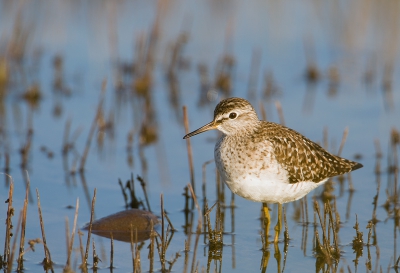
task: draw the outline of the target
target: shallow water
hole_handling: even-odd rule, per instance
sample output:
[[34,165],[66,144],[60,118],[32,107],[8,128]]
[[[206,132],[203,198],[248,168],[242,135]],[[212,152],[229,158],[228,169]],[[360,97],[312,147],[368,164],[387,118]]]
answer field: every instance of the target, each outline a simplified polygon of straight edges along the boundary
[[[399,254],[397,243],[398,228],[394,217],[398,204],[397,199],[391,200],[388,214],[383,206],[388,194],[394,195],[394,175],[387,175],[395,149],[390,148],[391,129],[399,130],[399,30],[398,26],[399,10],[396,0],[380,6],[365,0],[331,4],[290,1],[286,2],[170,1],[99,2],[87,4],[59,1],[37,5],[29,2],[14,3],[3,0],[0,5],[0,66],[7,64],[6,79],[0,104],[1,116],[0,166],[6,166],[6,154],[10,159],[8,172],[14,180],[14,207],[17,215],[22,208],[28,173],[31,187],[26,234],[28,239],[41,237],[35,189],[39,189],[48,245],[59,272],[66,262],[65,220],[68,216],[71,231],[75,210],[70,208],[79,199],[78,228],[90,221],[90,205],[95,187],[97,191],[95,213],[96,219],[126,209],[118,178],[125,183],[132,175],[141,177],[146,181],[151,210],[160,216],[160,194],[164,195],[164,206],[176,230],[166,254],[167,259],[172,259],[178,251],[181,255],[173,266],[174,272],[191,271],[192,265],[207,269],[208,247],[202,235],[195,249],[195,234],[188,236],[185,231],[185,223],[183,190],[190,180],[182,112],[182,106],[187,106],[191,131],[211,121],[215,105],[223,96],[237,96],[249,99],[261,117],[263,107],[269,121],[281,122],[274,102],[279,101],[282,107],[285,124],[322,145],[326,128],[329,151],[337,153],[345,127],[350,130],[341,156],[360,161],[365,167],[351,174],[354,192],[350,200],[349,183],[345,180],[342,193],[335,177],[334,182],[337,208],[340,218],[339,242],[342,253],[336,270],[364,271],[391,270]],[[262,251],[260,215],[261,205],[235,196],[234,220],[228,208],[225,212],[222,259],[216,265],[223,272],[261,272]],[[270,256],[267,271],[298,272],[299,266],[306,272],[318,271],[313,251],[314,225],[302,225],[302,218],[297,215],[300,202],[286,205],[290,242],[285,256],[283,242],[278,243],[282,262],[277,266],[274,245],[269,246]],[[373,198],[377,194],[376,159],[376,140],[382,149],[380,184],[377,209],[376,244],[369,247],[372,268],[367,270],[368,246],[355,266],[352,241],[356,233],[353,228],[357,218],[366,243],[368,231],[365,227],[372,218]],[[218,136],[217,132],[209,132],[191,138],[197,199],[202,200],[202,165],[213,158],[213,147]],[[77,172],[101,96],[102,83],[106,80],[102,121],[95,130],[82,176]],[[130,244],[114,242],[114,272],[133,271]],[[206,196],[210,207],[217,200],[214,162],[206,166]],[[36,251],[25,253],[25,269],[39,272],[44,255],[42,245],[36,245]],[[108,239],[94,236],[103,272],[109,266],[110,244]],[[21,97],[36,83],[43,97],[35,104],[30,104]],[[309,222],[314,222],[312,198],[321,194],[322,187],[307,195]],[[65,158],[62,152],[67,121],[70,125],[69,141],[74,145]],[[227,76],[231,89],[225,93],[216,87],[217,75]],[[140,80],[147,68],[151,76],[151,89],[143,94],[138,91],[146,82]],[[147,244],[141,249],[142,271],[149,269]],[[145,62],[136,55],[142,40],[144,52],[150,51],[150,62]],[[0,198],[6,200],[9,187],[5,175]],[[74,252],[72,265],[76,272],[81,261],[79,252]],[[149,139],[140,135],[142,124],[149,125]],[[174,45],[186,40],[177,49],[177,60],[171,65]],[[307,75],[307,68],[316,64],[318,76]],[[6,219],[7,203],[0,206],[0,219]],[[20,149],[29,146],[26,162],[22,160]],[[190,250],[185,263],[185,242],[190,236]],[[135,187],[138,197],[144,200],[140,185],[136,182]],[[228,205],[232,194],[225,187],[225,200]],[[193,211],[193,233],[198,217],[197,211]],[[161,269],[157,253],[154,269]],[[273,224],[276,220],[276,208],[272,206]],[[226,56],[225,66],[221,69],[222,56]],[[133,137],[131,144],[127,140],[130,131]],[[5,234],[5,226],[1,226],[0,234]],[[74,247],[78,249],[79,241],[76,237]],[[28,133],[31,128],[33,134],[30,142]],[[200,76],[200,66],[207,70]],[[0,236],[0,245],[4,244],[4,236]],[[267,74],[269,87],[265,92]],[[18,216],[13,218],[14,226],[18,221]]]

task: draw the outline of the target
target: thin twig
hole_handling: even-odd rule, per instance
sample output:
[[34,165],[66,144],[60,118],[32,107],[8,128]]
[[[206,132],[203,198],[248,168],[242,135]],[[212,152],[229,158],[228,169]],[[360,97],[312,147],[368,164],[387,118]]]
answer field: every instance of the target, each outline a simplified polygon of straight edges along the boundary
[[[14,213],[14,208],[12,207],[13,197],[14,184],[11,176],[11,181],[9,191],[8,201],[8,205],[6,223],[6,234],[4,250],[4,261],[7,262],[9,261],[10,257],[9,258],[10,252],[10,241],[11,237],[10,235],[12,227],[12,222],[11,220]],[[8,174],[5,175],[9,176]]]
[[[195,243],[194,247],[192,260],[191,273],[198,272],[197,267],[197,265],[195,268],[196,263],[196,259],[198,244],[201,233],[201,228],[202,224],[201,220],[202,216],[200,211],[200,207],[198,204],[190,185],[188,185],[196,206],[199,212],[199,222],[196,231],[196,236]],[[209,239],[212,232],[210,226],[210,217],[207,213],[206,220],[208,223],[208,227]],[[206,200],[205,207],[205,211],[208,207],[208,205]],[[217,220],[218,218],[218,212],[217,214]],[[220,203],[218,202],[217,202],[218,204]]]
[[326,202],[327,205],[331,227],[333,235],[333,239],[335,248],[335,252],[339,253],[339,247],[338,243],[337,232],[336,223],[333,218],[333,214],[332,209],[329,203],[330,202]]
[[196,197],[193,189],[191,185],[189,184],[188,183],[188,187],[190,191],[196,207],[198,211],[199,215],[198,220],[197,233],[200,233],[202,224],[202,215],[201,210]]
[[83,265],[86,269],[87,265],[87,262],[89,251],[91,234],[92,230],[92,225],[94,218],[94,208],[95,206],[97,189],[95,188],[94,190],[94,194],[92,199],[91,210],[91,214],[90,221],[89,225],[87,238],[86,249],[84,258]]
[[[193,163],[192,150],[191,145],[190,138],[187,138],[186,141],[187,146],[188,158],[190,173],[190,179],[193,190],[195,189],[194,172],[194,167]],[[185,134],[188,134],[189,132],[189,123],[188,119],[187,110],[186,106],[183,106],[183,117],[185,130]]]
[[138,247],[138,239],[137,230],[136,228],[135,237],[135,252],[134,269],[134,273],[141,273],[141,264],[140,253],[140,249]]
[[204,216],[208,216],[208,215],[219,202],[218,201],[214,203],[211,208],[207,209],[204,215]]
[[113,235],[114,234],[110,233],[111,241],[110,259],[110,268],[111,272],[114,267],[113,265],[114,251],[114,242]]
[[26,192],[23,209],[22,212],[21,233],[18,262],[17,270],[20,271],[23,269],[23,257],[24,249],[25,235],[26,225],[27,209],[29,194],[30,182],[29,177],[27,172],[27,183]]
[[150,204],[147,193],[146,188],[146,184],[142,177],[141,178],[138,174],[137,179],[140,183],[144,194],[147,207],[148,211],[152,212],[151,211]]
[[99,259],[96,252],[95,242],[93,239],[93,270],[96,270],[98,267],[98,263]]
[[166,253],[165,246],[165,233],[164,228],[165,230],[164,221],[164,206],[163,195],[162,192],[160,196],[161,204],[161,218],[162,222],[161,241],[161,255],[160,259],[161,259],[162,266],[164,269],[165,261],[165,251]]
[[73,228],[70,239],[69,240],[68,255],[66,264],[65,268],[67,269],[70,268],[70,263],[73,246],[75,233],[76,231],[77,220],[79,207],[79,197],[76,202],[76,208],[74,218]]
[[36,189],[37,197],[38,205],[37,203],[40,223],[42,235],[42,239],[44,248],[45,257],[44,266],[45,268],[50,267],[53,272],[52,265],[52,264],[50,252],[47,246],[47,244],[45,234],[44,225],[42,215],[41,207],[40,202],[40,198],[38,189]]
[[130,227],[131,234],[130,239],[131,239],[130,242],[131,249],[132,261],[133,270],[135,273],[135,263],[134,248],[133,232],[133,227],[131,222]]
[[84,253],[82,240],[83,232],[82,233],[79,229],[78,231],[79,241],[79,247],[81,258],[82,264],[81,269],[86,273],[87,271],[87,267],[83,266],[85,258],[84,260]]
[[169,225],[172,231],[177,231],[172,224],[172,223],[168,216],[165,212],[165,210],[163,213],[168,222]]
[[155,235],[156,233],[154,231],[154,224],[152,220],[151,221],[150,223],[151,227],[150,236],[149,253],[149,260],[150,264],[149,267],[149,272],[153,273],[154,261],[154,239],[156,235]]
[[[17,242],[17,237],[19,236],[14,236],[12,247],[12,250],[8,261],[7,268],[7,273],[11,273],[12,271],[12,267],[15,253]],[[23,215],[23,211],[21,211],[18,220],[19,218],[18,223],[16,231],[16,234],[18,234],[22,219]]]

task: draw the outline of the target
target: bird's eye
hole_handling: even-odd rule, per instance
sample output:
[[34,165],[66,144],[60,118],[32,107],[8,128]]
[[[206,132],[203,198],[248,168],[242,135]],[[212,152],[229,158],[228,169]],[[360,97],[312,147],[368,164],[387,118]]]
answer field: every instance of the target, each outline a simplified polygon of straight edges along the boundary
[[237,116],[238,115],[234,112],[232,112],[231,114],[230,112],[229,118],[231,119],[235,119]]

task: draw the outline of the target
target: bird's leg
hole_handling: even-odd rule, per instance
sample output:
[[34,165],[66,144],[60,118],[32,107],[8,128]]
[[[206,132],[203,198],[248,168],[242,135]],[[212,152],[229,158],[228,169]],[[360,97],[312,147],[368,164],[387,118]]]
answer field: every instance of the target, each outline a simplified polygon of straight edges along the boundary
[[265,247],[269,246],[268,245],[268,237],[270,225],[271,219],[270,220],[270,215],[268,207],[266,203],[263,203],[264,219],[264,227],[265,243]]
[[275,229],[275,233],[274,244],[277,244],[278,242],[279,235],[281,230],[282,222],[282,204],[278,203],[278,220],[276,225],[274,229]]

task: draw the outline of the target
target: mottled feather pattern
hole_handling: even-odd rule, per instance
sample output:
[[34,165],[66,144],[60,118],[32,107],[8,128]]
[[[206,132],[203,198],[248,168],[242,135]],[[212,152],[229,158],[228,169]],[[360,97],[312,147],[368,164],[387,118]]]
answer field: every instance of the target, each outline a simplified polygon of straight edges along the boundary
[[319,182],[327,178],[346,173],[361,167],[360,164],[331,154],[326,151],[320,146],[293,130],[278,124],[270,122],[263,122],[263,126],[259,127],[262,132],[258,132],[264,135],[266,141],[270,141],[274,149],[274,153],[277,161],[284,166],[289,175],[289,182],[294,183],[304,181],[308,181]]

